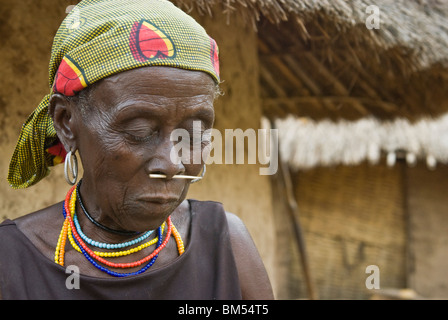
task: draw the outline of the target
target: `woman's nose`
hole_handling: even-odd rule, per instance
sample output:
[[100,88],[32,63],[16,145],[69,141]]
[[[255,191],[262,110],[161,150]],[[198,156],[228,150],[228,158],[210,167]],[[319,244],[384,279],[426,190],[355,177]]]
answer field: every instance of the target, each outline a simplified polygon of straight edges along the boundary
[[183,163],[177,157],[173,157],[174,142],[169,139],[163,139],[163,143],[158,144],[152,157],[148,162],[147,167],[147,174],[161,174],[165,175],[167,179],[171,179],[174,175],[185,174],[185,167]]

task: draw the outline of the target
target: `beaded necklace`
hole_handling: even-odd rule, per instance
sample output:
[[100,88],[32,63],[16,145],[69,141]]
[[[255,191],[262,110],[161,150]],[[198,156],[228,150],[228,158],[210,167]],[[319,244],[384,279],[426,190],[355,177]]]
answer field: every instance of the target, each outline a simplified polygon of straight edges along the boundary
[[[115,252],[109,252],[93,251],[95,254],[101,257],[116,257],[128,255],[142,250],[148,247],[157,243],[158,238],[155,238],[143,244],[138,246],[139,247],[132,248],[128,250]],[[68,229],[68,237],[71,244],[74,249],[81,253],[82,253],[82,251],[74,238],[70,227]],[[163,236],[164,227],[165,229],[166,222],[164,222],[161,227],[158,228],[158,235],[162,234]],[[78,228],[78,227],[75,219],[75,226]],[[78,233],[78,235],[80,231],[78,229]],[[76,218],[76,213],[75,216]]]
[[96,241],[93,240],[87,237],[83,232],[77,218],[77,214],[73,215],[73,220],[76,227],[78,233],[83,240],[89,244],[96,247],[106,249],[116,249],[123,248],[134,245],[148,238],[153,232],[153,230],[148,231],[138,238],[126,242],[120,243],[108,244],[110,243],[103,243]]
[[[79,224],[75,224],[76,218],[76,201],[77,197],[76,186],[73,186],[69,191],[66,196],[63,207],[63,212],[65,219],[57,244],[55,252],[55,263],[64,266],[65,246],[68,238],[73,248],[84,255],[89,262],[102,271],[107,273],[112,276],[121,277],[139,274],[146,271],[156,260],[160,251],[165,247],[169,240],[172,234],[175,239],[179,254],[180,255],[184,253],[184,245],[181,237],[175,226],[172,223],[170,216],[158,230],[158,237],[139,246],[128,250],[116,252],[100,252],[91,250],[84,242],[79,232],[80,231]],[[128,263],[114,263],[104,259],[101,257],[115,257],[127,255],[141,250],[154,244],[157,241],[156,249],[150,254],[144,258],[134,262]],[[145,263],[148,263],[138,271],[127,273],[121,273],[110,270],[103,265],[115,268],[130,268],[139,266]],[[167,235],[163,241],[163,233],[166,225],[167,227]]]

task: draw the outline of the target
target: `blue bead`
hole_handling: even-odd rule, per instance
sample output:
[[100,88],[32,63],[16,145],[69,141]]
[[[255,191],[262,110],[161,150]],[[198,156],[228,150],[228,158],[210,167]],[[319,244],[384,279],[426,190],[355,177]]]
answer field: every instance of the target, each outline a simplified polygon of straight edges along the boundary
[[[76,214],[74,214],[74,221],[76,229],[81,238],[89,244],[96,247],[102,248],[113,249],[117,249],[127,247],[133,245],[142,241],[150,236],[153,232],[153,230],[148,231],[138,238],[133,240],[122,243],[115,244],[101,243],[97,241],[95,241],[87,237],[82,231]],[[64,218],[66,214],[64,208]]]
[[[75,238],[75,241],[80,248],[83,254],[89,262],[93,265],[98,269],[112,276],[119,277],[123,277],[141,274],[151,267],[157,259],[158,255],[154,256],[144,267],[134,272],[128,273],[119,273],[108,269],[100,265],[92,258],[89,255],[79,244],[77,240]],[[162,240],[163,240],[161,227],[159,227],[158,230],[158,235],[159,233],[158,239],[157,248],[162,244]]]
[[[135,275],[140,274],[144,272],[152,266],[156,260],[158,256],[158,254],[151,259],[148,264],[145,265],[145,266],[138,270],[134,272],[128,273],[119,273],[108,269],[98,264],[82,247],[75,238],[74,240],[79,247],[81,251],[88,261],[98,269],[112,276],[119,277],[123,277]],[[157,249],[161,245],[163,240],[162,233],[162,229],[160,226],[158,229],[158,238]],[[63,212],[64,217],[66,217],[66,212],[64,207]],[[149,235],[145,237],[142,236],[143,239],[148,237]],[[76,218],[76,213],[75,216]]]

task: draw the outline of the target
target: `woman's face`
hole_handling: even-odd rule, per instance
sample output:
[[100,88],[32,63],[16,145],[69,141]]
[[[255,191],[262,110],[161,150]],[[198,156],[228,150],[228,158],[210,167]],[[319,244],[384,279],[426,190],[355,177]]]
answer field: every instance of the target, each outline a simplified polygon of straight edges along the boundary
[[[172,148],[179,142],[171,140],[171,133],[176,129],[184,129],[188,131],[193,142],[193,122],[200,121],[202,131],[212,128],[214,117],[213,105],[215,85],[211,77],[203,72],[164,67],[142,67],[111,76],[102,80],[90,94],[90,104],[85,115],[77,115],[76,134],[77,145],[84,170],[83,181],[81,191],[85,205],[93,216],[100,216],[103,223],[111,227],[140,231],[157,228],[186,197],[190,181],[185,179],[170,179],[174,174],[199,175],[203,164],[174,163],[170,156]],[[149,173],[159,173],[167,175],[168,179],[149,178]],[[204,141],[202,148],[208,143]]]

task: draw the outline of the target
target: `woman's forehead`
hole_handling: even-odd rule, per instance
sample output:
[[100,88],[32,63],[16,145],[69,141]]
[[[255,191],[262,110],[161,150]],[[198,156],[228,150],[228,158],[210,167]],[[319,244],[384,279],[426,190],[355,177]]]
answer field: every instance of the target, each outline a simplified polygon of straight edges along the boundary
[[150,83],[154,85],[158,84],[171,83],[177,82],[178,84],[194,82],[208,83],[213,87],[215,84],[211,76],[201,71],[181,69],[181,68],[158,66],[152,66],[150,67],[141,67],[118,73],[105,78],[101,81],[107,83],[123,83],[123,81],[130,82],[137,82],[142,81]]
[[200,93],[203,94],[212,94],[215,90],[215,84],[211,76],[201,71],[187,70],[170,67],[141,67],[116,74],[103,79],[95,91],[110,91],[109,94],[118,93],[141,92],[156,93],[162,96],[180,95],[189,93],[194,94]]
[[167,105],[174,104],[178,106],[193,104],[212,107],[215,91],[216,84],[212,78],[204,72],[167,67],[143,67],[116,74],[105,78],[95,85],[95,90],[91,96],[93,105],[106,107],[109,111],[112,108],[118,111],[122,107],[133,104],[142,105],[146,103],[156,105]]

